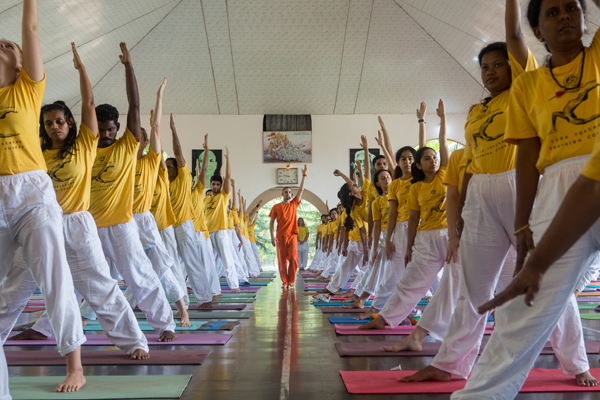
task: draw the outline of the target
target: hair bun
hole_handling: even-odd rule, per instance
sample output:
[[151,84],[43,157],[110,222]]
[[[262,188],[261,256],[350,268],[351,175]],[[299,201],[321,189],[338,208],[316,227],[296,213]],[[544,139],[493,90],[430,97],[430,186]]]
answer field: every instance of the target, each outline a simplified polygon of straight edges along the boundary
[[66,103],[64,101],[59,100],[57,101],[56,101],[52,104],[62,105],[60,106],[66,107]]

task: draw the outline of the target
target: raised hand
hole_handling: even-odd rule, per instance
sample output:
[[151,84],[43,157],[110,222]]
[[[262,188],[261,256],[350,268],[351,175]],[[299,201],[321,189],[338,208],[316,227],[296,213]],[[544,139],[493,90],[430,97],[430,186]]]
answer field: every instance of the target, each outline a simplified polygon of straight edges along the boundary
[[368,149],[368,146],[367,139],[365,135],[361,135],[361,146],[367,153]]
[[[355,162],[356,166],[356,169],[359,171],[363,170],[362,169],[362,164],[360,160],[356,160]],[[368,157],[368,153],[366,156]]]
[[165,77],[161,85],[158,90],[157,95],[161,96],[162,98],[167,82],[167,77]]
[[175,130],[176,126],[175,128],[175,123],[173,114],[171,112],[170,117],[170,126],[171,130]]
[[199,159],[196,159],[195,172],[196,170],[196,178],[197,176],[199,180],[200,175],[199,170],[199,163],[200,165]]
[[442,99],[440,99],[438,104],[438,108],[436,109],[437,115],[441,118],[445,116],[445,108],[444,103]]
[[[206,151],[210,150],[208,148],[208,134],[205,134],[204,138],[203,147],[204,150]],[[205,156],[207,156],[206,154]]]
[[229,160],[229,151],[227,145],[225,148],[226,150],[225,157],[228,162]]
[[120,48],[122,52],[122,55],[119,55],[120,60],[122,64],[129,64],[131,63],[131,59],[130,54],[127,48],[127,46],[125,42],[121,42],[120,44]]
[[420,108],[416,111],[418,119],[424,119],[424,117],[426,113],[427,107],[427,103],[424,101],[422,101],[420,105]]
[[378,116],[378,122],[380,123],[381,129],[384,133],[385,132],[387,131],[384,123],[381,117],[382,116]]
[[377,144],[381,147],[383,147],[384,146],[383,141],[382,135],[381,131],[378,130],[378,135],[375,139]]
[[338,177],[341,176],[341,171],[339,169],[335,169],[337,170],[334,170],[333,174]]
[[79,70],[80,68],[84,68],[83,64],[76,49],[76,46],[74,42],[71,43],[73,55],[74,58],[73,59],[75,69]]
[[307,174],[307,166],[305,163],[303,170],[302,169],[302,174],[305,175]]

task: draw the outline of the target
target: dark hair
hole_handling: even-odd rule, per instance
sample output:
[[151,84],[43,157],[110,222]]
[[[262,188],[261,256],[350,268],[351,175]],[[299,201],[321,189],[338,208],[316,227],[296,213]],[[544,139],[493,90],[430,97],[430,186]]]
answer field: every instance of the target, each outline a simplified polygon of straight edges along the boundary
[[379,175],[384,172],[386,172],[391,175],[390,171],[386,169],[382,169],[378,171],[377,171],[374,177],[373,184],[375,187],[377,191],[380,196],[383,195],[383,189],[375,183],[379,182],[378,181]]
[[292,190],[291,187],[284,187],[282,190],[282,194],[286,189],[290,189],[290,192]]
[[[425,178],[425,174],[422,170],[417,167],[415,168],[411,168],[411,173],[413,178],[411,182],[411,183],[415,184],[416,183],[424,180]],[[421,164],[421,160],[426,150],[432,150],[435,154],[435,150],[429,147],[422,147],[416,152],[415,159],[415,164]]]
[[348,184],[344,184],[338,193],[339,198],[346,211],[347,216],[344,222],[344,228],[349,232],[353,230],[354,226],[354,222],[351,216],[352,211],[354,204],[354,200],[352,196],[351,197],[351,192],[350,188]]
[[328,214],[322,214],[321,217],[321,219],[328,217]]
[[399,165],[399,163],[403,153],[407,151],[411,152],[414,158],[416,154],[416,150],[413,147],[409,146],[404,146],[397,151],[395,157],[397,165],[398,164],[395,169],[392,178],[394,179],[398,179],[402,177],[403,173],[401,168]]
[[[541,7],[543,0],[530,0],[527,11],[527,19],[531,28],[533,29],[539,27],[539,16],[541,11]],[[586,13],[586,5],[585,0],[578,0],[580,4],[584,14]]]
[[205,196],[208,195],[209,192],[212,192],[212,189],[208,189],[207,191],[206,189]]
[[171,161],[174,165],[177,169],[178,167],[177,159],[173,157],[172,157],[165,159],[165,163]]
[[149,138],[146,130],[144,129],[146,128],[141,127],[141,130],[143,138],[145,142],[149,142]]
[[[481,66],[483,57],[487,54],[497,51],[501,52],[504,57],[508,60],[509,59],[507,46],[506,42],[494,42],[484,47],[480,52],[478,56],[479,65]],[[485,104],[489,102],[492,98],[490,95],[482,100],[482,103]]]
[[52,149],[52,140],[47,133],[45,128],[44,119],[45,114],[52,111],[60,111],[64,115],[65,119],[70,126],[68,134],[64,141],[62,148],[57,153],[58,158],[63,159],[67,157],[67,155],[73,155],[76,149],[75,144],[77,136],[77,125],[71,111],[63,101],[57,101],[53,103],[43,106],[41,110],[39,124],[40,137],[42,138],[42,151]]
[[337,214],[337,211],[338,213],[337,208],[332,208],[329,212],[329,216],[330,218],[333,211],[334,213],[334,210]]
[[379,155],[375,157],[373,161],[373,164],[374,166],[376,162],[380,159],[385,159],[387,158],[383,155]]
[[212,181],[218,182],[222,184],[223,184],[223,179],[220,175],[216,174],[212,176],[210,182],[214,182]]
[[119,113],[117,109],[111,105],[107,104],[101,104],[96,107],[96,114],[98,122],[103,122],[112,121],[116,124],[118,123]]

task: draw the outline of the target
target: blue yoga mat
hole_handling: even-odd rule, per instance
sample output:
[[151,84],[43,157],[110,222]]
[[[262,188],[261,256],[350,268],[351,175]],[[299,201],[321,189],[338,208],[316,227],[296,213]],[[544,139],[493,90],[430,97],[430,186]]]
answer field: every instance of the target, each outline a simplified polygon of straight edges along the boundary
[[220,330],[223,326],[227,324],[232,321],[216,321],[211,323],[201,330],[210,330],[208,331],[216,330]]

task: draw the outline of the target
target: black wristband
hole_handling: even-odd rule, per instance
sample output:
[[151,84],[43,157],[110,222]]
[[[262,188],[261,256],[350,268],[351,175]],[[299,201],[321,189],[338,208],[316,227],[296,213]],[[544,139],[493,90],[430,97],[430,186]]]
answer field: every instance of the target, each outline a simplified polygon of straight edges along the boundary
[[424,119],[419,119],[418,122],[419,123],[424,122],[422,123],[426,123],[426,120]]

